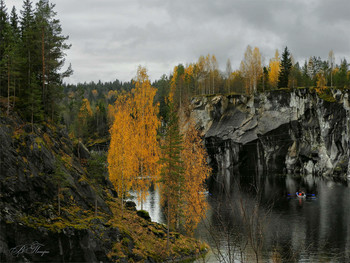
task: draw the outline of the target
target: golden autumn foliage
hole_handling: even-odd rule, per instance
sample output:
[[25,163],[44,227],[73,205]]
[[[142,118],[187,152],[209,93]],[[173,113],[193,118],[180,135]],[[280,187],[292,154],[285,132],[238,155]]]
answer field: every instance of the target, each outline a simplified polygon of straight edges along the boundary
[[91,108],[89,100],[85,98],[85,99],[82,100],[82,104],[79,111],[78,116],[79,127],[78,128],[78,136],[81,136],[86,132],[87,128],[88,119],[92,116],[93,113]]
[[118,91],[113,90],[109,90],[106,96],[106,98],[110,100],[118,96]]
[[256,46],[253,51],[251,47],[251,46],[248,45],[246,51],[244,55],[244,58],[241,63],[240,70],[245,80],[245,82],[246,90],[247,94],[251,94],[257,91],[257,89],[258,81],[262,74],[261,55],[259,50]]
[[323,73],[321,72],[316,74],[317,84],[316,91],[320,94],[324,91],[327,87],[326,88],[327,83],[326,79]]
[[[145,68],[139,67],[135,81],[135,88],[131,94],[119,95],[114,106],[108,106],[109,119],[113,119],[113,124],[110,129],[111,139],[108,155],[108,167],[110,178],[122,200],[125,194],[131,189],[137,192],[142,210],[142,203],[145,199],[150,186],[156,184],[161,179],[162,204],[167,210],[168,227],[179,229],[183,226],[187,233],[191,234],[205,213],[207,206],[204,194],[204,181],[209,175],[211,170],[206,162],[207,155],[198,133],[192,124],[185,135],[185,141],[180,133],[177,113],[173,105],[174,89],[171,90],[168,102],[170,106],[170,114],[163,143],[162,159],[157,134],[160,122],[157,116],[158,112],[158,105],[154,105],[154,99],[156,91],[151,85]],[[188,66],[184,76],[190,76],[193,71],[192,66]],[[162,177],[158,176],[162,170]]]
[[86,121],[87,118],[92,116],[92,111],[89,100],[85,98],[82,101],[82,105],[79,111],[78,117],[83,120]]
[[199,133],[195,128],[194,124],[191,123],[184,137],[184,144],[181,156],[183,160],[184,174],[184,205],[183,209],[184,221],[184,226],[187,233],[192,234],[197,225],[204,216],[208,205],[204,194],[205,190],[204,181],[209,177],[211,170],[207,162],[207,153]]
[[270,60],[269,67],[269,80],[271,87],[276,88],[277,88],[279,72],[280,72],[280,59],[279,55],[278,50],[276,50],[275,55],[275,57]]
[[95,100],[96,99],[98,95],[98,91],[95,89],[91,91],[93,96],[94,96]]
[[111,142],[108,154],[109,173],[117,190],[123,194],[132,189],[136,191],[141,202],[141,206],[146,197],[148,189],[151,185],[157,181],[160,171],[158,162],[160,153],[159,144],[157,140],[157,132],[160,122],[157,117],[159,105],[154,105],[153,101],[156,91],[150,84],[145,68],[139,67],[135,84],[135,89],[132,94],[126,95],[120,94],[116,101],[114,108],[110,106],[108,108],[109,121],[113,119],[113,124],[110,130],[111,136]]
[[115,104],[114,115],[114,121],[112,127],[110,128],[111,140],[107,158],[108,164],[109,177],[114,186],[115,187],[122,202],[124,196],[130,189],[135,175],[136,169],[135,165],[136,161],[136,156],[134,152],[136,145],[133,135],[133,126],[132,111],[129,98],[125,95],[118,98]]
[[132,111],[134,125],[133,130],[134,139],[137,143],[137,146],[135,150],[136,160],[136,164],[138,168],[138,174],[137,178],[133,183],[133,189],[139,193],[139,199],[141,202],[141,206],[147,195],[147,191],[151,184],[157,181],[160,173],[159,164],[159,158],[160,154],[159,143],[157,140],[157,131],[160,125],[160,122],[157,115],[159,110],[159,104],[154,105],[154,98],[156,94],[156,89],[152,87],[145,68],[139,66],[135,83],[135,89],[133,95],[132,103],[133,113]]
[[207,153],[199,133],[195,128],[193,122],[190,122],[189,127],[183,136],[180,133],[177,113],[174,110],[173,104],[170,99],[169,103],[170,109],[170,114],[165,137],[163,141],[162,168],[162,204],[166,209],[166,215],[169,227],[177,230],[184,229],[187,234],[192,234],[197,225],[204,216],[208,205],[207,204],[205,194],[205,179],[209,177],[211,169],[207,163]]

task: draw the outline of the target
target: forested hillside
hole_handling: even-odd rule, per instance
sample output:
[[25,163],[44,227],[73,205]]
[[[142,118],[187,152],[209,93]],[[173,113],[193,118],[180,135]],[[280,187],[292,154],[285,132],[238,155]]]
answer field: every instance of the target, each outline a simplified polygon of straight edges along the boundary
[[7,114],[16,111],[20,112],[24,119],[31,122],[32,124],[41,122],[45,119],[50,119],[57,122],[60,116],[60,100],[63,96],[63,92],[62,85],[64,77],[68,77],[72,72],[71,66],[65,66],[65,51],[71,47],[67,42],[68,37],[63,35],[61,26],[54,10],[54,5],[46,1],[39,1],[34,7],[31,1],[27,0],[23,2],[23,6],[19,15],[14,7],[9,14],[4,1],[1,0],[0,5],[0,92],[2,98],[7,100]]
[[[248,131],[249,137],[258,124],[257,101],[261,104],[261,115],[275,105],[273,115],[266,114],[268,121],[259,121],[263,127],[278,123],[271,116],[279,115],[278,108],[288,113],[283,121],[295,113],[297,117],[285,133],[298,135],[294,126],[298,122],[308,127],[307,138],[319,133],[329,116],[333,116],[334,120],[329,127],[344,120],[345,113],[331,114],[334,109],[348,110],[347,91],[350,87],[350,69],[346,58],[338,58],[339,64],[334,63],[336,55],[331,49],[326,60],[314,54],[302,61],[296,61],[288,47],[280,47],[271,59],[264,59],[258,47],[247,46],[239,67],[233,69],[229,58],[226,63],[226,69],[221,69],[215,54],[202,55],[195,61],[186,61],[174,66],[172,72],[157,79],[150,79],[147,67],[139,66],[133,79],[123,82],[112,76],[113,81],[71,83],[66,79],[74,73],[66,53],[71,47],[68,36],[64,34],[53,3],[46,0],[39,0],[34,4],[29,0],[24,0],[21,10],[8,9],[4,0],[0,0],[0,117],[1,159],[0,195],[1,225],[0,254],[1,260],[29,261],[38,260],[38,255],[23,253],[15,259],[12,248],[16,249],[18,245],[32,242],[31,237],[44,242],[50,252],[45,261],[71,261],[162,262],[198,258],[207,252],[207,246],[192,238],[198,225],[208,214],[208,180],[213,173],[244,162],[222,160],[222,153],[229,152],[231,142],[219,147],[220,143],[227,139],[227,127],[234,127],[232,133],[244,129],[238,137]],[[337,171],[342,173],[347,169],[343,133],[335,132],[320,141],[317,135],[311,146],[305,142],[300,149],[303,162],[296,162],[297,142],[293,148],[286,142],[280,155],[276,153],[277,146],[267,148],[268,154],[294,158],[290,170],[299,172],[308,169],[314,171],[316,147],[322,146],[319,156],[324,158],[326,149],[333,148],[329,155],[337,161],[326,173]],[[159,189],[160,201],[166,224],[162,225],[152,222],[147,211],[142,210],[150,188]],[[237,139],[237,149],[245,149],[244,144],[259,139],[262,133],[258,129],[248,141]],[[216,135],[213,146],[202,138],[214,122],[211,132]],[[257,158],[246,159],[245,151],[234,150],[232,160],[239,156],[254,163]],[[305,109],[314,102],[313,111],[303,119],[299,108]],[[135,194],[141,209],[137,212],[131,194]],[[297,109],[289,113],[287,103]],[[232,112],[238,104],[238,118]],[[343,104],[344,109],[334,103]],[[238,119],[247,120],[240,124]],[[220,132],[218,137],[213,131]],[[327,169],[318,169],[320,173]]]

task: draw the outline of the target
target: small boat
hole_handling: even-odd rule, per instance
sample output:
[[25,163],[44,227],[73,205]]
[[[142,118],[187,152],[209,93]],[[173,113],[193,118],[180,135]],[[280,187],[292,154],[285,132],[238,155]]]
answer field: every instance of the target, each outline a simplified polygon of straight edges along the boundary
[[297,198],[303,199],[301,198],[312,199],[316,199],[316,195],[314,194],[307,194],[304,192],[296,192],[294,196],[294,194],[287,194],[289,199],[291,198],[295,198],[299,199]]

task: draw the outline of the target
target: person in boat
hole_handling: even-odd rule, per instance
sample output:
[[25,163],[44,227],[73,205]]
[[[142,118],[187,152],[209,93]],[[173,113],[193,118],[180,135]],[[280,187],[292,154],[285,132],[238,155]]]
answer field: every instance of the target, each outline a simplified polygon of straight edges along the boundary
[[296,195],[300,197],[301,197],[305,196],[305,192],[303,191],[298,190],[300,191],[296,192]]

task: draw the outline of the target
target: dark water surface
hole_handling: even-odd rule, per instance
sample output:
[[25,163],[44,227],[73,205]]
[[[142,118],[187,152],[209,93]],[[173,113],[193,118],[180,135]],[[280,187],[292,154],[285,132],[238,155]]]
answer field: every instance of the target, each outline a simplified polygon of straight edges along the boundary
[[[256,262],[256,258],[261,262],[350,262],[350,181],[342,180],[337,181],[313,176],[271,175],[237,175],[226,178],[221,182],[215,181],[210,183],[210,193],[207,198],[210,206],[205,219],[201,222],[196,231],[195,235],[209,244],[214,250],[206,257],[206,262]],[[164,223],[164,218],[159,205],[159,194],[158,190],[152,190],[143,208],[149,211],[153,221]],[[296,198],[295,192],[301,190],[308,194],[314,194],[317,198]]]

